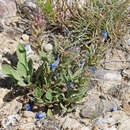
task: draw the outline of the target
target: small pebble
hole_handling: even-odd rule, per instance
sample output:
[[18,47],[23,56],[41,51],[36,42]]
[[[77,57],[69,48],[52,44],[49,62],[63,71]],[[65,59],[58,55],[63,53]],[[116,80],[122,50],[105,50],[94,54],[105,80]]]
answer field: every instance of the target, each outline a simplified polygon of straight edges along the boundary
[[33,49],[32,51],[31,44],[29,43],[25,43],[24,45],[26,50],[27,56],[32,55],[30,54],[34,54]]
[[29,36],[27,34],[23,34],[22,37],[23,40],[25,41],[29,41]]
[[51,52],[53,49],[53,45],[49,44],[43,44],[43,49],[47,52]]

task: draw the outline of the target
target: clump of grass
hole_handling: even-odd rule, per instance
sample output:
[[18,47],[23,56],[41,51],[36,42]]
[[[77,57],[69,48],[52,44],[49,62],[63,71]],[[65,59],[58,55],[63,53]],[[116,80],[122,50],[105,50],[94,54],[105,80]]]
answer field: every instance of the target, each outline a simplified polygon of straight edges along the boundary
[[[123,27],[125,22],[124,19],[125,15],[124,10],[125,10],[128,3],[128,0],[124,2],[119,2],[118,0],[106,2],[102,0],[101,1],[95,0],[96,1],[91,1],[85,5],[82,9],[78,7],[78,6],[75,1],[75,5],[69,6],[66,1],[62,1],[58,0],[56,4],[55,0],[48,0],[45,2],[41,1],[43,0],[38,0],[38,3],[42,9],[43,13],[51,24],[56,26],[61,29],[65,33],[67,38],[69,39],[71,43],[71,47],[78,46],[82,51],[86,50],[86,55],[85,57],[85,53],[83,57],[88,59],[87,60],[86,65],[95,65],[104,54],[103,52],[106,50],[110,43],[113,43],[113,46],[119,40],[124,31],[124,27]],[[103,30],[107,32],[108,36],[104,39],[102,34]],[[54,7],[54,2],[55,2],[55,6]]]
[[[91,48],[99,48],[95,50],[94,49],[95,55],[103,48],[104,51],[107,45],[108,47],[110,43],[114,45],[119,41],[126,30],[125,31],[126,18],[125,20],[126,15],[125,11],[129,3],[129,1],[127,0],[123,1],[115,0],[103,1],[105,0],[96,0],[88,2],[86,0],[86,5],[79,9],[78,2],[74,2],[76,3],[71,5],[71,6],[67,4],[67,1],[62,1],[58,0],[57,2],[54,0],[47,0],[44,4],[42,0],[38,0],[38,5],[42,8],[43,12],[50,22],[52,24],[56,26],[61,26],[63,32],[66,32],[68,39],[70,39],[73,44],[74,45],[78,46],[82,46],[82,48],[86,48],[86,45],[90,47]],[[102,34],[105,30],[108,34],[107,38],[104,40]],[[104,43],[105,40],[105,45]]]

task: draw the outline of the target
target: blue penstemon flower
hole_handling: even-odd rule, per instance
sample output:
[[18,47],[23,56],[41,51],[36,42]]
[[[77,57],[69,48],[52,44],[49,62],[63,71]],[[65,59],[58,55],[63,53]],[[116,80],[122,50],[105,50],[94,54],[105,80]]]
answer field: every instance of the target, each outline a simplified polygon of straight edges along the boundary
[[74,83],[73,82],[69,82],[67,88],[70,90],[72,90],[72,88],[74,85]]
[[55,62],[53,64],[49,64],[49,65],[52,69],[52,72],[55,72],[55,70],[59,63],[59,58],[60,57],[56,58]]
[[108,36],[108,32],[107,31],[103,31],[102,33],[103,37],[103,41],[105,41],[106,40]]
[[90,68],[94,73],[97,69],[95,67],[90,67]]
[[31,104],[26,103],[28,104],[25,104],[24,106],[26,110],[27,111],[31,111],[32,109],[30,105]]
[[111,107],[110,112],[114,112],[114,108],[112,108]]
[[42,114],[39,112],[37,112],[35,118],[38,119],[42,119],[44,117],[43,114]]

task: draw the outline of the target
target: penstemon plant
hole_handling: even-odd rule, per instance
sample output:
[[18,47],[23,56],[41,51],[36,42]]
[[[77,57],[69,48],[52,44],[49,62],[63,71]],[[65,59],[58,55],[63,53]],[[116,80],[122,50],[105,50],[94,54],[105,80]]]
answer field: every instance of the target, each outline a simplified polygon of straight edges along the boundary
[[17,48],[17,52],[18,60],[17,68],[14,68],[9,65],[5,64],[2,65],[2,69],[5,74],[13,78],[16,82],[18,86],[31,87],[32,90],[33,88],[33,93],[34,101],[44,105],[45,106],[47,106],[48,110],[48,115],[52,115],[51,111],[55,105],[56,106],[64,111],[68,111],[71,110],[73,104],[75,104],[79,101],[85,96],[86,96],[86,92],[87,88],[86,87],[88,83],[86,79],[87,75],[83,72],[83,67],[79,67],[73,58],[73,56],[70,56],[70,53],[66,54],[61,52],[59,48],[55,48],[55,52],[53,52],[51,56],[48,57],[43,51],[39,50],[39,54],[41,57],[41,64],[35,72],[34,72],[32,60],[27,61],[26,55],[26,51],[23,45],[19,44]]

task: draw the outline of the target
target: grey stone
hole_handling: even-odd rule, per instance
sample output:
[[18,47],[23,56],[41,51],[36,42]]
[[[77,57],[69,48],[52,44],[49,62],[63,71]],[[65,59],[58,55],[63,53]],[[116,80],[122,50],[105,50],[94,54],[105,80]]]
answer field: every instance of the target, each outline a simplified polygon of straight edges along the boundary
[[11,126],[15,124],[19,121],[20,121],[20,119],[21,117],[17,114],[13,115],[9,115],[7,118],[3,118],[1,122],[1,126],[6,129],[11,128]]
[[17,101],[16,100],[15,98],[14,101],[13,99],[10,103],[9,101],[5,106],[4,105],[1,111],[6,114],[8,115],[17,114],[22,108],[22,103],[21,103]]
[[87,127],[84,126],[75,119],[68,117],[67,116],[63,123],[61,129],[62,130],[91,130],[89,129],[91,128]]
[[[99,117],[93,121],[93,129],[95,130],[99,129],[108,130],[130,130],[127,128],[130,128],[130,125],[128,125],[130,122],[129,118],[125,112],[121,111],[116,111],[112,112],[109,112],[104,115],[106,116],[100,117]],[[97,129],[94,129],[95,126]],[[118,123],[118,127],[117,125]]]
[[122,125],[120,125],[118,130],[130,130],[130,119],[129,119],[125,120],[125,121],[120,124]]
[[32,51],[31,44],[29,43],[25,43],[24,45],[25,47],[27,56],[34,54],[33,49]]
[[24,111],[23,113],[23,117],[28,118],[35,118],[35,113],[31,111]]
[[44,119],[37,122],[38,123],[37,126],[43,130],[60,130],[59,125],[59,121],[55,119]]
[[[96,117],[101,115],[103,113],[104,107],[102,103],[102,101],[101,103],[98,95],[93,96],[92,94],[92,96],[88,96],[88,98],[85,103],[85,104],[80,111],[81,118],[82,117],[92,119]],[[103,107],[100,107],[101,106]]]
[[96,80],[100,80],[109,81],[116,82],[120,82],[122,77],[121,76],[120,72],[116,71],[108,70],[97,70],[94,76]]
[[53,49],[53,45],[51,44],[43,44],[42,46],[44,51],[45,50],[47,52],[51,52]]
[[126,55],[125,57],[126,54],[124,53],[127,53],[121,50],[115,49],[111,50],[113,51],[109,50],[107,52],[105,58],[104,64],[104,68],[110,70],[122,70],[122,69],[127,67],[128,65],[128,63],[126,59]]
[[122,78],[121,73],[117,71],[107,70],[97,70],[95,73],[94,77],[94,81],[95,79],[100,87],[101,85],[101,88],[106,94],[109,90],[110,89],[116,86],[121,84],[122,82]]
[[105,112],[110,112],[112,108],[113,109],[115,110],[119,109],[119,107],[121,103],[117,100],[113,98],[110,100],[109,100],[104,97],[105,98],[101,98],[101,95],[94,94],[90,94],[87,98],[87,99],[83,107],[81,108],[80,113],[81,117],[92,119],[97,118],[95,117],[102,116],[100,115],[107,113]]
[[17,9],[16,8],[15,0],[0,0],[0,18],[4,18],[9,17],[16,16]]

